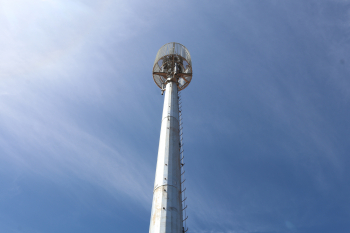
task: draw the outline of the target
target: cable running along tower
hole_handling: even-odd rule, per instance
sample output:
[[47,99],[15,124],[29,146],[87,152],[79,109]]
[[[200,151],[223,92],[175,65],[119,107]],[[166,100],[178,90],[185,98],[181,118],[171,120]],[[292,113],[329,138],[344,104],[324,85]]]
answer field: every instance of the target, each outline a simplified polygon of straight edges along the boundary
[[190,54],[186,47],[178,43],[172,42],[161,47],[157,53],[153,68],[153,78],[158,87],[161,88],[162,96],[165,90],[158,154],[154,187],[149,233],[183,233],[187,231],[186,221],[187,217],[186,212],[186,199],[184,183],[185,182],[184,173],[184,162],[182,136],[182,125],[181,100],[180,91],[186,88],[192,80],[192,64]]

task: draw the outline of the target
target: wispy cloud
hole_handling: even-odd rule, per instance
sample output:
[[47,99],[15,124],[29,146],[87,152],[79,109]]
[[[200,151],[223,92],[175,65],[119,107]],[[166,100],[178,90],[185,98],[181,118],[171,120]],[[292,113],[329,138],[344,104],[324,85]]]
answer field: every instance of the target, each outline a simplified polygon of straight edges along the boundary
[[[95,132],[92,126],[81,124],[78,114],[84,114],[82,121],[93,122],[94,112],[83,112],[86,105],[94,106],[101,110],[112,107],[116,122],[128,115],[125,101],[116,101],[108,108],[105,104],[124,97],[133,87],[126,87],[121,72],[115,70],[110,62],[120,59],[118,56],[104,64],[104,59],[90,69],[97,73],[93,75],[88,74],[84,63],[87,58],[82,56],[92,51],[81,51],[92,43],[89,39],[100,37],[96,33],[105,13],[112,14],[105,9],[113,2],[103,1],[98,3],[76,1],[64,3],[60,1],[50,1],[14,1],[2,3],[2,18],[0,24],[5,34],[1,37],[0,74],[1,96],[0,107],[1,131],[0,138],[2,167],[11,164],[21,168],[24,173],[30,172],[55,181],[72,178],[81,179],[103,188],[113,196],[126,196],[148,208],[151,194],[147,174],[153,174],[148,165],[133,147],[124,140],[122,132],[110,131],[114,136],[115,142],[111,143],[110,139],[106,141]],[[119,15],[113,24],[115,28],[126,27],[125,18],[130,17],[130,12],[125,12],[128,6],[122,2],[113,13]],[[126,39],[133,31],[121,30],[120,40]],[[118,87],[114,89],[107,85],[118,82]],[[106,75],[101,80],[101,75]],[[106,24],[109,28],[112,24]]]
[[[67,179],[71,176],[87,181],[104,188],[114,195],[126,195],[136,200],[144,203],[150,196],[145,180],[145,173],[150,175],[150,168],[145,165],[130,145],[124,145],[117,142],[112,146],[77,125],[75,121],[69,118],[69,112],[61,106],[58,98],[46,98],[42,93],[35,93],[33,89],[22,87],[18,94],[8,95],[2,99],[0,112],[2,133],[1,139],[2,157],[3,165],[7,163],[15,163],[27,172],[32,172],[49,179]],[[11,87],[15,89],[19,85]],[[7,89],[11,89],[8,84]]]

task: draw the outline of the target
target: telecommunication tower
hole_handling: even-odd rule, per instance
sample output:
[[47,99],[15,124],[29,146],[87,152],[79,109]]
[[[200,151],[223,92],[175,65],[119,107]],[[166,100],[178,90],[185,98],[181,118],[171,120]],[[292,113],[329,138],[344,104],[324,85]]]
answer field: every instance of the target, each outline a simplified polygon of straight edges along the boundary
[[186,88],[192,80],[192,64],[190,54],[186,47],[179,43],[171,42],[161,47],[157,53],[153,68],[153,78],[158,87],[161,88],[162,94],[165,92],[160,135],[153,196],[149,233],[183,233],[187,231],[186,220],[186,207],[187,209],[184,183],[184,162],[182,136],[182,124],[181,101],[180,91]]

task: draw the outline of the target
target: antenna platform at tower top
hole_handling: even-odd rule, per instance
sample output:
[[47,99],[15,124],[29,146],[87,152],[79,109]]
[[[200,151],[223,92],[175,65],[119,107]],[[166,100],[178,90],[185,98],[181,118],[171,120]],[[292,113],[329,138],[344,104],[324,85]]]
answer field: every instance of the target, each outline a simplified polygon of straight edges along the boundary
[[158,87],[163,91],[165,87],[167,82],[170,81],[177,83],[178,89],[180,91],[184,89],[188,86],[191,81],[192,77],[192,66],[191,57],[189,52],[186,47],[179,43],[173,42],[164,45],[160,48],[156,56],[153,68],[153,78]]

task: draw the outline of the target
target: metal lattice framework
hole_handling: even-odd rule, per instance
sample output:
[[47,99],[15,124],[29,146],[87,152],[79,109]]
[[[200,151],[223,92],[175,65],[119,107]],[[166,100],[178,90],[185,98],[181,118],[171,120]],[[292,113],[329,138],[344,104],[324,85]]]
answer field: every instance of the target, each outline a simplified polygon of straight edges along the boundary
[[160,48],[156,56],[153,68],[153,78],[158,87],[164,90],[168,79],[169,80],[173,81],[177,84],[179,92],[188,86],[192,79],[192,66],[191,57],[189,52],[186,47],[179,43],[172,42],[164,45]]

